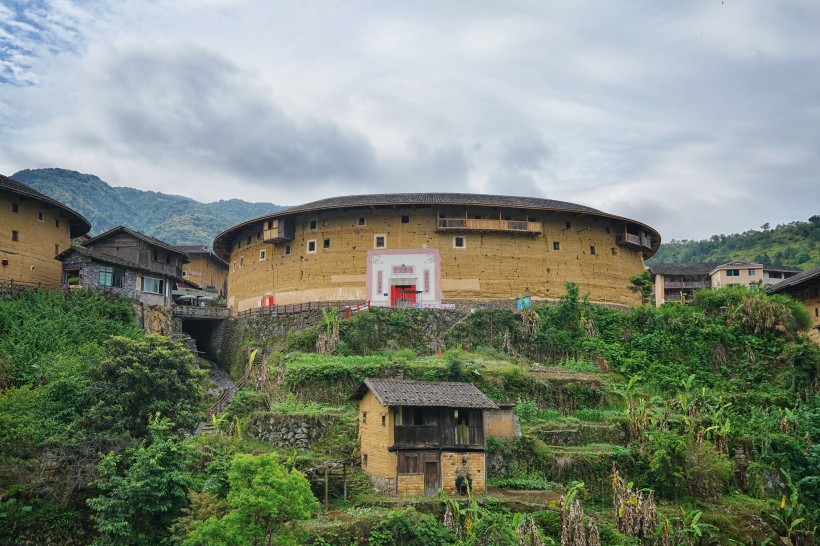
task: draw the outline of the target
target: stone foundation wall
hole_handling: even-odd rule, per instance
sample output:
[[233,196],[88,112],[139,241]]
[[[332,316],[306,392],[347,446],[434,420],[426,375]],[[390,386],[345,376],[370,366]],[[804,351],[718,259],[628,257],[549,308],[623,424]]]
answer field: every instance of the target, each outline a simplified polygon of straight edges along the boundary
[[278,448],[307,450],[314,444],[323,438],[339,421],[339,417],[335,415],[308,415],[265,413],[255,413],[250,418],[247,431],[250,437],[265,441]]

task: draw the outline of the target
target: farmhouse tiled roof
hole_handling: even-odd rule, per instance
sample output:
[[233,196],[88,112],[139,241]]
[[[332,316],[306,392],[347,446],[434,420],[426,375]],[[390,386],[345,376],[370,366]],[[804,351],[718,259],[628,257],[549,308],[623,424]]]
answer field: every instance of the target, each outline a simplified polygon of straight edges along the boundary
[[223,267],[227,268],[230,265],[209,249],[207,245],[175,245],[175,248],[179,251],[189,256],[194,254],[201,255],[205,255],[211,258]]
[[653,249],[650,254],[655,252],[660,243],[660,236],[655,229],[643,223],[620,216],[611,214],[586,206],[564,201],[532,197],[458,193],[398,193],[396,194],[370,194],[332,197],[286,208],[275,213],[252,219],[232,227],[217,235],[213,242],[214,251],[224,260],[228,254],[231,239],[237,231],[245,227],[268,219],[284,217],[299,213],[316,212],[325,210],[351,208],[415,206],[424,207],[471,206],[578,213],[615,219],[639,225],[653,234]]
[[657,275],[707,275],[720,264],[716,262],[712,263],[652,263],[648,264],[650,272]]
[[[73,254],[76,253],[98,262],[152,274],[156,276],[156,273],[141,265],[126,259],[81,246],[72,246],[56,256],[56,259],[63,261]],[[183,282],[198,287],[198,285],[186,279],[173,276],[167,276],[177,282]]]
[[66,205],[37,191],[26,185],[4,175],[0,175],[0,190],[4,190],[21,196],[39,200],[56,207],[60,209],[67,214],[70,230],[70,237],[73,238],[85,235],[91,228],[90,222],[81,215]]
[[356,400],[361,399],[369,389],[382,404],[389,407],[402,406],[431,407],[472,408],[481,409],[498,409],[498,405],[491,400],[477,388],[473,384],[457,382],[432,382],[367,378],[350,398]]
[[770,287],[769,292],[775,293],[777,292],[788,291],[793,288],[799,288],[804,283],[816,279],[820,279],[820,267],[817,267],[810,270],[801,272]]
[[186,260],[190,261],[187,255],[176,247],[157,239],[133,230],[121,225],[99,235],[85,242],[84,245],[92,248],[94,244],[107,238],[119,232],[126,233],[149,244],[181,256]]
[[788,266],[770,265],[765,265],[764,263],[763,267],[764,271],[784,272],[795,273],[799,273],[803,272],[803,269],[795,267]]

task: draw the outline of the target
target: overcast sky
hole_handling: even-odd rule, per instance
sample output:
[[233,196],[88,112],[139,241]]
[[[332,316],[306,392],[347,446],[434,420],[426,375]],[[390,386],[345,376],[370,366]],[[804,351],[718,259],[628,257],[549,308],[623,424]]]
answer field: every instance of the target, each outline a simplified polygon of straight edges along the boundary
[[536,196],[571,201],[646,222],[661,231],[664,240],[703,237],[807,218],[820,212],[820,3],[816,0],[563,1],[397,1],[87,0],[1,0],[0,5],[0,173],[8,175],[25,168],[58,167],[94,174],[111,184],[181,194],[202,201],[235,198],[291,205],[340,194],[383,192],[452,191]]

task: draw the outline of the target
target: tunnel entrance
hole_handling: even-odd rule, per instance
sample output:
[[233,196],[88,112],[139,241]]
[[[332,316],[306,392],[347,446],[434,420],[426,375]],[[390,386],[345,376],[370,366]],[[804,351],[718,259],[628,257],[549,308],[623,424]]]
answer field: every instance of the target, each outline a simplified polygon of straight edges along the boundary
[[182,332],[188,335],[195,341],[198,352],[210,360],[215,360],[215,356],[211,348],[211,340],[214,333],[221,323],[223,319],[187,318],[181,318],[181,328]]

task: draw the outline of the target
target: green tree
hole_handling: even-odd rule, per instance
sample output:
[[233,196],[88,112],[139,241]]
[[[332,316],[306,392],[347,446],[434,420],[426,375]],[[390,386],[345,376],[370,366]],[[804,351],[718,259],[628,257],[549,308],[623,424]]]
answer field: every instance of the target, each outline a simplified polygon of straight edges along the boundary
[[299,527],[294,523],[308,518],[320,506],[311,491],[309,482],[300,472],[287,469],[278,462],[275,454],[253,455],[241,454],[234,457],[229,477],[231,488],[227,498],[232,510],[220,519],[212,517],[197,526],[184,542],[185,546],[231,545],[264,546],[274,545],[281,546],[299,544]]
[[106,343],[106,354],[98,365],[91,369],[92,391],[97,401],[96,405],[90,409],[87,421],[90,427],[117,433],[128,433],[137,438],[146,437],[149,418],[157,413],[177,424],[181,430],[191,431],[198,422],[197,407],[201,394],[192,354],[181,345],[167,338],[154,335],[148,335],[136,340],[123,337],[113,337]]
[[630,286],[628,287],[631,292],[640,294],[642,305],[646,305],[651,303],[654,290],[654,285],[649,271],[645,270],[641,274],[632,276],[629,278]]
[[164,538],[168,527],[185,504],[191,477],[188,469],[196,454],[194,448],[178,440],[171,432],[174,426],[169,420],[156,416],[150,420],[148,427],[150,440],[144,440],[140,447],[126,451],[125,455],[110,453],[103,457],[99,465],[100,478],[97,482],[101,495],[86,502],[96,513],[91,517],[100,535],[95,544],[127,544],[131,545],[156,544]]

